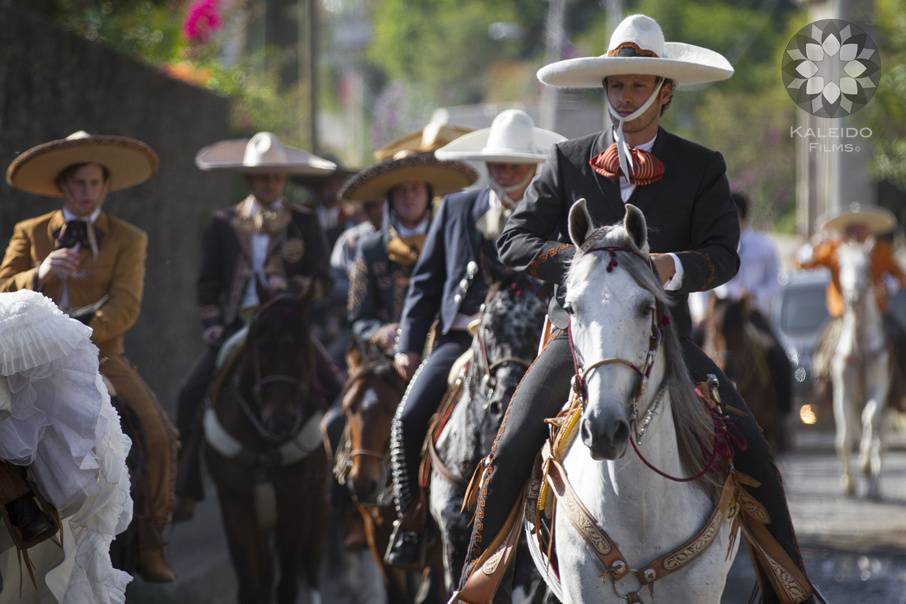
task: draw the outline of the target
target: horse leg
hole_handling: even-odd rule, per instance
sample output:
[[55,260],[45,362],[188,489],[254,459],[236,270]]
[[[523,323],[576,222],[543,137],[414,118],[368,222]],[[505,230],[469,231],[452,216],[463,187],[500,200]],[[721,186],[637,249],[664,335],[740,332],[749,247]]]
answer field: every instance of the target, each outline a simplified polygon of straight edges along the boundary
[[884,379],[890,374],[886,371],[887,363],[879,362],[879,367],[872,371],[868,378],[872,386],[868,388],[869,398],[862,413],[862,434],[859,461],[861,471],[867,482],[866,496],[871,499],[881,499],[880,486],[881,461],[882,445],[881,437],[883,413],[888,391],[888,386]]
[[853,432],[856,420],[852,404],[851,389],[847,382],[853,383],[850,369],[841,363],[835,361],[833,369],[834,374],[833,405],[836,428],[836,450],[842,467],[841,484],[845,495],[850,496],[855,493],[855,484],[850,469],[850,459],[853,443]]
[[237,601],[241,604],[253,604],[270,602],[273,579],[273,560],[269,544],[263,530],[258,526],[253,493],[239,493],[218,488],[218,498],[232,563],[237,576],[238,588]]
[[305,533],[304,518],[305,514],[302,508],[304,497],[302,491],[305,485],[295,484],[286,484],[286,477],[281,477],[274,485],[277,492],[276,548],[279,567],[279,576],[277,588],[277,603],[282,604],[295,604],[299,589],[299,576]]

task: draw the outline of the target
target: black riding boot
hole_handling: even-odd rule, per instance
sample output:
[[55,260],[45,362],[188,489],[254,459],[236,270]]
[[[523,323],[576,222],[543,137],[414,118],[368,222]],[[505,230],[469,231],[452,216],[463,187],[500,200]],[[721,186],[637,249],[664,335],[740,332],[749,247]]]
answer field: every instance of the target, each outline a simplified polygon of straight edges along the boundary
[[453,331],[439,338],[432,353],[419,367],[412,379],[397,409],[391,432],[391,468],[394,500],[398,516],[385,557],[387,563],[394,566],[409,567],[421,566],[423,554],[423,535],[425,523],[425,511],[421,502],[418,475],[422,447],[431,416],[436,412],[447,387],[447,377],[454,363],[469,347],[472,337],[465,331]]
[[[560,332],[542,352],[522,379],[507,410],[491,452],[478,500],[471,541],[461,582],[462,586],[470,573],[473,560],[477,560],[486,544],[491,543],[501,530],[519,494],[529,478],[534,460],[549,432],[542,420],[556,415],[569,395],[569,377],[574,373],[567,337]],[[774,465],[769,449],[748,409],[730,382],[704,353],[687,338],[682,338],[685,360],[695,381],[702,381],[710,373],[719,377],[722,402],[745,412],[744,416],[730,415],[748,442],[748,448],[734,457],[735,467],[763,483],[751,493],[771,514],[770,532],[804,573],[804,568],[787,507],[779,472]],[[765,594],[765,602],[779,602],[775,593]],[[763,581],[767,590],[771,586]]]

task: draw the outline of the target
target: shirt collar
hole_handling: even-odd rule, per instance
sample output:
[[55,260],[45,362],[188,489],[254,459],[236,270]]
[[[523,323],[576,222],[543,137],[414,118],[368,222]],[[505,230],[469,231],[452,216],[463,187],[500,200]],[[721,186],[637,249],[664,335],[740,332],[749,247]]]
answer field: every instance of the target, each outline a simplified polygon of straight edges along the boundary
[[429,218],[426,216],[416,227],[408,228],[400,224],[394,220],[394,227],[400,237],[408,237],[418,235],[424,235],[427,233],[429,222]]
[[65,208],[62,209],[65,222],[69,222],[75,220],[80,220],[94,224],[101,212],[101,208],[98,208],[94,211],[87,217],[83,217],[77,216]]

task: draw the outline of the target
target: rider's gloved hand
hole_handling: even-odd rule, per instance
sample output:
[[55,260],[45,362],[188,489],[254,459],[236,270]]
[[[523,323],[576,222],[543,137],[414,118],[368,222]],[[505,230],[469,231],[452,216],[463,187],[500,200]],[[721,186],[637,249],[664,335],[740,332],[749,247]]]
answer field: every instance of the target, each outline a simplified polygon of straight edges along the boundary
[[411,353],[398,352],[394,357],[394,367],[403,379],[407,381],[412,377],[421,360],[421,355],[417,353]]
[[212,346],[218,344],[224,333],[224,327],[221,325],[212,325],[204,330],[202,335],[203,339],[207,344]]

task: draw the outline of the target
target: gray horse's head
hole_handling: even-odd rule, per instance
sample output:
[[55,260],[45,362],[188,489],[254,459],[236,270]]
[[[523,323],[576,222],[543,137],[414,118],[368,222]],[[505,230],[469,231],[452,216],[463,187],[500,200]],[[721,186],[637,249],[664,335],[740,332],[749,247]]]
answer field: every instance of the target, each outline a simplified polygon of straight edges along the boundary
[[479,432],[481,451],[489,451],[506,409],[519,381],[536,355],[546,310],[546,304],[537,281],[523,274],[517,274],[493,285],[484,306],[472,345],[472,362],[467,377],[471,415]]

